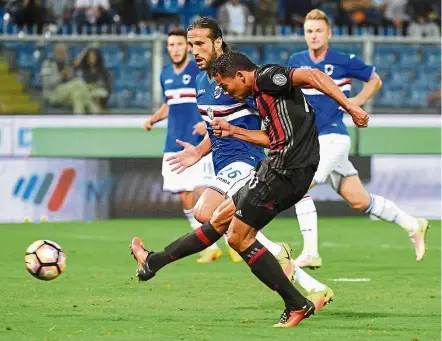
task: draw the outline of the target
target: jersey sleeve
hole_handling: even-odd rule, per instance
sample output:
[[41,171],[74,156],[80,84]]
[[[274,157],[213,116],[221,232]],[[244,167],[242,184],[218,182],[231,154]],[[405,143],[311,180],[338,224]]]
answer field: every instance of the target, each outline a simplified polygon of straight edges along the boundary
[[162,89],[162,99],[163,103],[167,103],[167,96],[165,94],[164,80],[164,76],[163,71],[160,75],[160,82]]
[[347,68],[347,73],[349,77],[355,78],[360,80],[366,82],[370,80],[375,70],[375,67],[367,64],[353,54],[351,54],[348,61]]
[[287,93],[292,89],[291,82],[291,76],[293,69],[285,67],[278,65],[265,65],[257,70],[256,80],[255,85],[255,91],[266,93],[273,95],[282,95]]

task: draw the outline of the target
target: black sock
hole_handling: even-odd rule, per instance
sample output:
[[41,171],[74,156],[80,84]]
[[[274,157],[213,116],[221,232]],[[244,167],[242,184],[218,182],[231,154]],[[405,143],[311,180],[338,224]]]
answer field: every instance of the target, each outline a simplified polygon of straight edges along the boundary
[[154,272],[156,272],[166,265],[174,261],[199,252],[202,251],[220,239],[222,235],[215,230],[209,222],[204,224],[194,231],[179,238],[170,244],[162,251],[150,254],[147,259],[149,266]]
[[240,253],[241,256],[250,267],[252,272],[258,279],[280,295],[284,301],[287,308],[298,310],[302,308],[306,304],[306,300],[298,290],[294,287],[290,281],[285,275],[280,265],[276,259],[259,241],[255,241],[248,249]]

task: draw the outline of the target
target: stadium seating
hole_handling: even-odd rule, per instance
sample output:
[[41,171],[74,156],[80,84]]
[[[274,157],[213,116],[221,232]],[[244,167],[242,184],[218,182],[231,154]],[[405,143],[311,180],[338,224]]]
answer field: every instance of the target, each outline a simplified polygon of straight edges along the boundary
[[126,52],[127,56],[127,65],[133,67],[139,68],[144,67],[149,67],[151,64],[151,60],[152,56],[151,49],[148,45],[148,47],[135,46],[133,47],[129,47]]
[[100,50],[102,54],[104,59],[105,65],[108,68],[113,68],[121,64],[121,63],[123,59],[123,53],[121,49],[116,45],[108,45],[100,48]]
[[[441,54],[440,47],[432,45],[383,44],[375,42],[373,58],[373,63],[376,67],[384,85],[380,93],[374,100],[376,105],[388,107],[405,106],[416,108],[425,108],[427,104],[426,99],[430,93],[440,88],[440,62]],[[140,108],[148,108],[151,104],[151,93],[153,84],[159,81],[152,79],[152,43],[136,44],[103,43],[99,48],[103,55],[105,65],[113,76],[113,87],[109,103],[111,108],[123,108],[129,106]],[[43,45],[25,42],[3,42],[0,46],[7,54],[10,67],[18,69],[18,75],[22,75],[23,85],[31,89],[42,89],[42,78],[40,72],[41,64],[45,59],[53,57],[54,43]],[[244,44],[236,43],[233,48],[247,54],[256,64],[275,63],[286,65],[291,54],[306,49],[305,43]],[[186,13],[186,20],[193,20],[196,16],[213,10],[206,1],[192,0],[151,0],[154,9],[174,13],[179,10]],[[331,47],[348,54],[354,54],[363,59],[362,43],[332,43]],[[69,55],[71,59],[79,55],[87,44],[69,44]],[[354,82],[352,88],[352,94],[361,89],[362,83]],[[346,30],[341,27],[334,27],[334,33],[345,34]],[[167,50],[163,49],[164,64],[171,63],[167,57]],[[286,34],[294,34],[293,29],[283,31]],[[394,34],[385,29],[385,34]],[[365,34],[362,30],[358,34]]]

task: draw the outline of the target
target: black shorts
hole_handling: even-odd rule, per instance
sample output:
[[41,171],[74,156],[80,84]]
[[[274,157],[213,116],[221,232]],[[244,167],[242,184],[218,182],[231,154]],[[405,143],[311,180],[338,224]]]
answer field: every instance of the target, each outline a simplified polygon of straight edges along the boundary
[[260,162],[258,169],[253,178],[232,197],[236,207],[235,217],[250,226],[258,230],[262,229],[266,225],[281,212],[289,208],[301,200],[308,190],[317,169],[317,164],[312,165],[302,168],[279,171],[271,168],[268,158]]

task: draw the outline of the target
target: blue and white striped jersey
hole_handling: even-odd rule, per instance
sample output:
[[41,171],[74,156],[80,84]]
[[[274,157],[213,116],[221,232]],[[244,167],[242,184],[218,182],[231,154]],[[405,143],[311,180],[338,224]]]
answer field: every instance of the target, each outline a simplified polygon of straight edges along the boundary
[[211,140],[213,161],[216,174],[224,167],[236,161],[246,163],[256,167],[259,160],[265,157],[263,149],[254,145],[235,138],[215,138],[209,122],[215,117],[221,117],[225,119],[233,125],[252,130],[261,130],[261,121],[252,97],[250,97],[243,103],[238,102],[225,94],[221,87],[217,86],[215,81],[208,78],[207,72],[203,71],[198,75],[196,87],[197,91],[197,105],[203,119],[207,124],[209,136]]
[[[348,98],[350,95],[352,78],[358,79],[365,82],[369,81],[375,71],[375,67],[367,64],[353,54],[348,55],[333,49],[328,49],[326,57],[322,60],[316,62],[311,60],[308,49],[294,54],[289,59],[288,66],[292,68],[315,68],[322,71],[332,78]],[[311,88],[304,88],[303,93],[315,111],[316,121],[319,135],[332,134],[332,133],[348,135],[348,131],[343,122],[343,117],[344,111],[339,109],[339,104],[331,98],[315,89]]]
[[191,60],[186,67],[180,73],[176,73],[172,65],[165,67],[161,74],[160,79],[163,90],[163,102],[169,105],[167,133],[164,152],[177,152],[184,149],[176,143],[176,139],[190,143],[193,145],[197,145],[201,142],[203,137],[198,134],[192,135],[194,125],[202,120],[196,104],[196,79],[200,71],[195,62]]

